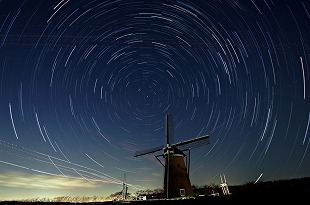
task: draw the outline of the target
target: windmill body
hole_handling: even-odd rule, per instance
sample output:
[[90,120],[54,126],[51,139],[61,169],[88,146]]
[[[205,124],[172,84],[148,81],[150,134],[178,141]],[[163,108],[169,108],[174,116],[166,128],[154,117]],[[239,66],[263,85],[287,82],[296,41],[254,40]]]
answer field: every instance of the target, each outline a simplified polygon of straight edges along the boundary
[[164,158],[164,164],[160,163],[164,166],[164,194],[165,198],[191,197],[193,196],[193,190],[190,181],[188,172],[189,168],[189,162],[187,168],[184,160],[185,155],[184,151],[189,151],[193,148],[207,144],[209,144],[209,136],[205,135],[200,137],[185,141],[173,144],[171,144],[172,138],[173,136],[172,119],[170,115],[166,115],[166,146],[154,147],[156,148],[141,151],[137,151],[134,156],[136,157],[153,153],[160,151],[163,151],[163,154],[155,156],[156,158],[160,156]]
[[176,148],[170,148],[164,155],[165,160],[165,164],[164,187],[164,194],[167,198],[186,197],[192,197],[193,195],[193,190],[190,181],[188,173],[187,168],[185,165],[184,158],[185,157],[184,153]]

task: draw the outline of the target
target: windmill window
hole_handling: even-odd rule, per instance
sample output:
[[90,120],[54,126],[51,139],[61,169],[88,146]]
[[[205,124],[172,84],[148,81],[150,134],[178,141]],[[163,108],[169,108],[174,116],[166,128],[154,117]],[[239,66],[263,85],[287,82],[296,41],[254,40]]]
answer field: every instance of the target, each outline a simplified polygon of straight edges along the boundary
[[180,196],[185,196],[185,189],[180,189]]

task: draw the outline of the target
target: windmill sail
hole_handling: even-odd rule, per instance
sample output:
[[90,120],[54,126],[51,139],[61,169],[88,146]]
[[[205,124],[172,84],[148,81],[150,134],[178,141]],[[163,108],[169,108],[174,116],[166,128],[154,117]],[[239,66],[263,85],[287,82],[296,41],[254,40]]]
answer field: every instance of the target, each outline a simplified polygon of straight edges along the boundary
[[176,147],[177,147],[181,150],[192,148],[190,149],[195,148],[206,145],[210,143],[209,137],[208,135],[204,135],[204,136],[199,137],[185,141],[180,142],[173,145],[171,146]]
[[173,123],[173,119],[172,115],[167,114],[166,117],[166,145],[174,143],[174,134]]
[[147,150],[136,151],[134,157],[136,157],[149,154],[152,153],[162,150],[164,150],[162,149],[166,146],[163,145],[161,146],[159,146],[154,148],[146,149]]

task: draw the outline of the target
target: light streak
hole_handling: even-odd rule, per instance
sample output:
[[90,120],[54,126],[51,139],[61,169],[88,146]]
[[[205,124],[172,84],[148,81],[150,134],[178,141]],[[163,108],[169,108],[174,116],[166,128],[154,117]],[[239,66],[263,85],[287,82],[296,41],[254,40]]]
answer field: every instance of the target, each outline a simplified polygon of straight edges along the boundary
[[252,3],[256,8],[259,12],[261,15],[262,13],[258,7],[253,1],[254,0],[251,0]]
[[219,40],[216,35],[212,34],[212,36],[216,41],[221,48],[223,52],[225,55],[226,56],[227,55],[225,51],[225,50],[222,45],[219,41]]
[[104,166],[99,163],[89,156],[89,155],[85,153],[87,157],[97,164],[98,165],[104,168]]
[[92,121],[96,128],[98,132],[106,141],[112,145],[110,141],[100,132],[100,129],[94,118],[92,116]]
[[308,131],[310,120],[310,113],[309,113],[307,127],[306,128],[305,135],[303,141],[303,145],[304,145]]
[[92,9],[89,9],[83,13],[76,18],[73,22],[69,24],[69,28],[70,27],[81,17],[91,10]]
[[271,55],[270,50],[268,50],[268,52],[272,66],[272,67],[273,74],[274,84],[276,84],[276,79],[274,67],[273,61]]
[[15,135],[18,140],[18,136],[16,131],[14,122],[12,114],[11,105],[9,102],[9,107],[11,120]]
[[175,36],[178,38],[190,47],[192,47],[189,43],[182,38],[178,36]]
[[100,99],[102,99],[103,93],[103,86],[101,86],[100,95]]
[[238,62],[239,64],[240,62],[239,58],[230,40],[229,39],[228,37],[227,39],[228,41],[233,50]]
[[[97,181],[110,183],[119,184],[121,183],[121,180],[119,180],[111,176],[91,168],[68,161],[39,152],[27,149],[27,148],[18,149],[17,145],[16,147],[13,147],[18,151],[23,152],[22,157],[27,157],[27,160],[31,158],[36,161],[43,163],[51,164],[55,166],[61,173],[60,169],[70,169],[66,171],[71,170],[78,174],[80,176],[88,181]],[[9,165],[32,171],[37,172],[48,175],[63,177],[68,178],[72,178],[81,179],[79,178],[67,175],[60,175],[31,168],[19,165],[5,161],[0,160],[0,163],[8,164]],[[99,177],[99,179],[88,179],[79,172],[82,172],[90,174],[96,177]],[[47,158],[40,159],[29,157],[26,156],[26,154],[34,155],[41,158],[45,157]],[[71,165],[72,166],[67,166],[59,164],[54,160],[64,163]],[[0,140],[3,144],[8,144],[5,142]],[[98,174],[95,173],[100,173]]]
[[74,169],[75,172],[87,181],[93,184],[95,182],[93,182],[89,179],[85,177],[81,174],[77,171],[79,170]]
[[19,165],[12,163],[0,160],[1,163],[7,164],[13,166],[14,166],[25,169],[29,169],[29,168]]
[[23,99],[22,95],[23,91],[22,83],[21,83],[19,95],[20,97],[20,107],[22,119],[24,122],[24,117],[23,104],[23,100],[21,99]]
[[291,102],[290,111],[290,113],[287,127],[286,132],[284,139],[286,139],[290,125],[292,114],[293,102]]
[[69,163],[70,161],[62,151],[58,145],[56,141],[54,141],[57,147],[60,151],[61,153],[65,158]]
[[66,67],[69,60],[72,54],[76,47],[75,45],[74,47],[70,53],[66,61],[65,66]]
[[18,12],[17,12],[10,23],[8,28],[7,29],[2,41],[2,45],[1,45],[2,47],[5,43],[7,37],[15,21],[17,17],[21,11],[21,8],[19,8]]
[[170,71],[168,70],[166,70],[173,79],[174,77]]
[[265,154],[268,150],[274,135],[275,127],[276,129],[277,120],[275,120],[271,135],[271,136],[266,149],[265,152]]
[[94,45],[86,55],[84,59],[86,59],[89,55],[97,46],[97,45],[98,44]]
[[98,79],[97,77],[96,79],[93,90],[94,94],[96,92],[96,88]]
[[268,113],[266,121],[264,130],[262,136],[260,140],[262,141],[263,139],[267,128],[270,120],[270,111],[271,111],[269,107],[268,112]]
[[38,119],[37,113],[35,113],[37,124],[42,137],[43,137],[43,139],[46,143],[46,140],[44,136]]
[[254,183],[255,184],[258,182],[261,177],[262,177],[263,173],[261,173],[259,177],[258,177]]
[[52,87],[53,83],[54,74],[57,63],[57,61],[59,54],[62,49],[59,49],[59,50],[55,59],[53,63],[52,72],[50,80],[50,87]]
[[57,9],[56,11],[55,11],[47,21],[47,23],[51,20],[56,13],[67,3],[71,0],[68,0],[59,7],[58,10],[57,7],[63,2],[65,1],[63,0],[60,2],[53,8],[54,10]]
[[45,128],[45,126],[43,126],[44,131],[49,141],[49,142],[54,150],[56,152],[57,152],[51,141]]
[[52,162],[52,163],[62,175],[66,177],[66,176],[58,167],[48,155],[49,160]]
[[250,127],[252,127],[254,119],[256,108],[256,97],[254,100],[254,106],[252,118],[251,122]]
[[304,69],[303,60],[301,56],[300,58],[302,69],[303,79],[303,83],[304,93],[303,91],[304,95],[304,99],[306,99],[306,86],[305,73]]
[[219,95],[221,95],[221,88],[220,81],[218,75],[216,75],[218,84]]
[[71,95],[69,95],[69,97],[70,109],[72,116],[75,116],[74,111],[73,105],[71,97]]

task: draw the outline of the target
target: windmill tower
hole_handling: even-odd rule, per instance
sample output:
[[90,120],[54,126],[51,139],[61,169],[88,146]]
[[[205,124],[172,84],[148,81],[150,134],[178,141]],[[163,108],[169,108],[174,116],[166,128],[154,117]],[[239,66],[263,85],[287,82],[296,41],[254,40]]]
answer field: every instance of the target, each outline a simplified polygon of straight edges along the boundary
[[221,183],[220,186],[222,189],[223,195],[230,195],[230,194],[226,180],[226,178],[224,174],[220,174]]
[[115,200],[119,202],[123,202],[126,201],[128,190],[128,186],[126,180],[126,173],[124,173],[124,180],[122,186],[122,190],[119,194]]
[[[158,161],[164,166],[164,194],[165,198],[189,197],[193,197],[193,192],[188,173],[189,167],[190,162],[187,163],[187,166],[185,165],[184,158],[186,156],[184,152],[187,150],[190,156],[190,149],[209,144],[209,136],[207,135],[191,139],[192,140],[182,141],[178,143],[173,143],[173,134],[172,119],[170,115],[166,115],[166,143],[165,145],[146,150],[138,151],[135,153],[134,157],[155,153],[159,151],[163,151],[163,154],[155,156]],[[164,164],[157,158],[162,156],[164,159]]]
[[124,179],[122,193],[122,200],[126,200],[128,188],[126,180],[126,175],[124,172]]

